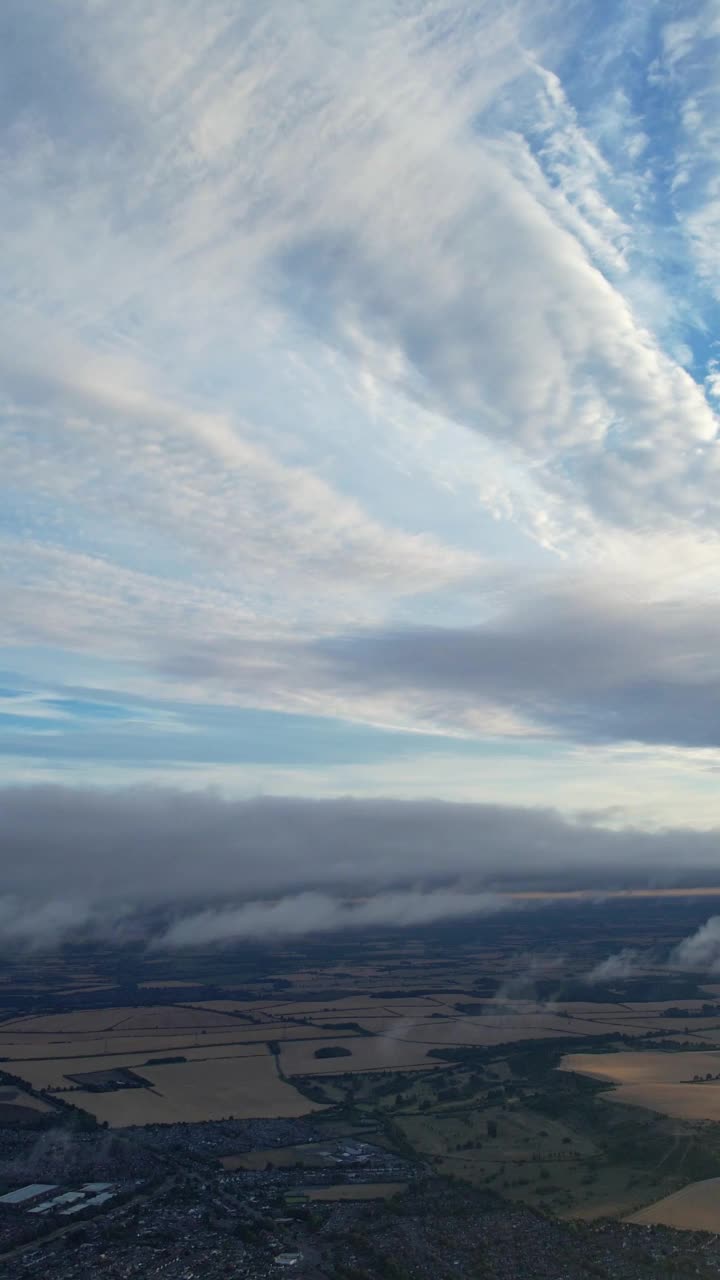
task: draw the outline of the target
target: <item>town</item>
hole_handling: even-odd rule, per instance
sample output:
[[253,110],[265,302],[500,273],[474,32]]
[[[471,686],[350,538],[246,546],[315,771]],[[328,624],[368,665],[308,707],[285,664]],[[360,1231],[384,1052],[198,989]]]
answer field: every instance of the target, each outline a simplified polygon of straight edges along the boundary
[[[520,1280],[528,1255],[533,1257],[533,1276],[581,1280],[588,1277],[720,1276],[720,1240],[706,1234],[606,1222],[596,1225],[566,1224],[450,1179],[434,1177],[426,1166],[382,1146],[382,1134],[331,1136],[336,1126],[323,1121],[254,1120],[173,1126],[109,1136],[65,1129],[40,1135],[7,1131],[0,1133],[3,1181],[45,1167],[48,1180],[25,1183],[0,1197],[0,1252],[5,1280],[85,1280],[101,1274],[112,1280],[261,1279],[292,1273],[309,1280],[384,1276],[414,1280],[465,1274]],[[105,1176],[87,1179],[88,1169]]]

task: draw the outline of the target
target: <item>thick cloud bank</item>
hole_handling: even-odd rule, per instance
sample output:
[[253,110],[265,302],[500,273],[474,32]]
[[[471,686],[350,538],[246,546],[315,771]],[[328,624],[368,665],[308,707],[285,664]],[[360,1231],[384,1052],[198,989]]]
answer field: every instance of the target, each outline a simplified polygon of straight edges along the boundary
[[681,600],[642,601],[605,585],[582,586],[575,582],[561,587],[549,585],[544,595],[525,590],[525,597],[478,626],[380,629],[325,641],[316,648],[335,678],[357,694],[432,697],[453,709],[456,722],[462,723],[462,708],[478,708],[493,704],[539,728],[588,742],[630,740],[701,747],[720,744],[720,663],[717,644],[720,616],[715,602]]
[[548,809],[409,801],[339,799],[314,801],[276,797],[228,801],[215,794],[136,789],[110,792],[53,787],[7,788],[0,797],[4,905],[0,906],[0,935],[7,940],[53,940],[83,926],[106,933],[141,907],[172,906],[176,921],[166,939],[174,945],[222,939],[384,924],[412,924],[493,910],[497,893],[525,887],[544,888],[577,885],[601,889],[636,883],[674,883],[694,876],[709,883],[717,865],[718,833],[680,830],[652,832],[603,826],[601,816],[572,821]]
[[395,722],[474,734],[491,730],[530,737],[550,734],[564,740],[597,744],[631,742],[687,748],[717,748],[720,744],[720,609],[715,599],[693,599],[680,589],[657,596],[641,575],[621,580],[595,572],[590,582],[571,572],[544,576],[508,572],[506,577],[489,571],[467,590],[481,621],[471,625],[379,625],[332,633],[314,641],[282,640],[263,650],[264,662],[258,662],[257,649],[236,637],[207,640],[162,656],[157,665],[162,677],[220,691],[229,687],[246,696],[299,687],[321,707],[340,697],[346,714],[359,717],[383,714]]

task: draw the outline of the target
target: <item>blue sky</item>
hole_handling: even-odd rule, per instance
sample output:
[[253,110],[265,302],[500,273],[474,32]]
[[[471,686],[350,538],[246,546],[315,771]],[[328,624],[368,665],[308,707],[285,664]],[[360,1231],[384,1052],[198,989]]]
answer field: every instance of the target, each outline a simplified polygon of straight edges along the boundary
[[568,816],[590,812],[643,828],[720,824],[719,481],[720,327],[720,2],[495,0],[459,5],[424,0],[247,4],[222,0],[7,0],[0,21],[2,171],[0,305],[0,746],[5,784],[215,789],[224,796],[389,797],[551,807]]

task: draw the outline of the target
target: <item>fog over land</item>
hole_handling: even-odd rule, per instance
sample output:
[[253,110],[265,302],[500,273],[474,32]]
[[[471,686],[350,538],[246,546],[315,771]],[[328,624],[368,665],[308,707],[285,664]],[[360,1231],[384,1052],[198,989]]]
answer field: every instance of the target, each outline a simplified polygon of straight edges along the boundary
[[110,931],[142,909],[175,903],[177,919],[165,936],[171,945],[284,932],[288,934],[382,924],[413,924],[487,912],[509,904],[511,892],[583,889],[602,893],[633,886],[709,885],[717,882],[718,832],[676,829],[651,832],[613,825],[613,814],[583,815],[571,820],[549,809],[457,803],[352,799],[315,800],[275,797],[230,800],[213,793],[134,788],[118,791],[38,786],[7,788],[0,795],[4,875],[0,935],[29,941],[60,938],[79,926],[97,925]]

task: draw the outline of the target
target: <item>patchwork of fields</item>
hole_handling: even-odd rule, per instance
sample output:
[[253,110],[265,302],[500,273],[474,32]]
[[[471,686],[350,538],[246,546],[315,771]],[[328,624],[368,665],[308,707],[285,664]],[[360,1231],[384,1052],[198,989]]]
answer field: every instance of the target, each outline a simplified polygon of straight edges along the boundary
[[[627,947],[651,955],[693,933],[701,907],[614,908],[589,904],[583,917],[558,905],[555,916],[535,912],[425,934],[291,941],[262,951],[251,946],[179,954],[88,948],[60,957],[12,957],[0,982],[0,1110],[10,1124],[51,1132],[57,1124],[93,1139],[90,1127],[62,1105],[76,1108],[112,1128],[209,1121],[205,1129],[125,1136],[116,1146],[187,1143],[216,1158],[218,1169],[268,1173],[271,1182],[325,1199],[393,1194],[409,1174],[404,1168],[337,1167],[328,1134],[358,1131],[389,1152],[416,1159],[421,1170],[451,1177],[553,1215],[576,1218],[606,1216],[720,1229],[714,1201],[720,1198],[720,1129],[720,1051],[720,990],[695,977],[644,964],[629,980],[596,982],[591,976],[599,962]],[[231,1116],[250,1124],[222,1124]]]
[[273,1057],[266,1053],[258,1056],[197,1061],[142,1069],[142,1074],[150,1083],[150,1089],[129,1089],[106,1093],[80,1092],[71,1096],[74,1103],[114,1127],[118,1126],[217,1120],[225,1118],[299,1117],[322,1109],[279,1077]]
[[[545,1005],[537,1001],[480,999],[475,993],[449,989],[423,994],[385,993],[349,995],[334,999],[219,999],[168,1005],[128,1006],[9,1018],[0,1023],[0,1054],[12,1074],[37,1090],[48,1090],[113,1126],[191,1120],[304,1115],[318,1107],[292,1083],[296,1078],[329,1078],[376,1072],[434,1070],[452,1061],[445,1053],[464,1046],[480,1048],[575,1037],[618,1037],[693,1044],[708,1051],[690,1054],[646,1052],[567,1056],[564,1067],[600,1075],[617,1086],[612,1097],[687,1118],[720,1118],[720,1084],[683,1084],[696,1073],[720,1073],[720,1055],[710,1047],[720,1040],[720,1017],[708,1016],[708,1004],[689,999],[678,1012],[664,1003],[565,1002]],[[83,1074],[127,1067],[141,1077],[142,1087],[123,1087],[122,1077],[84,1087]]]

